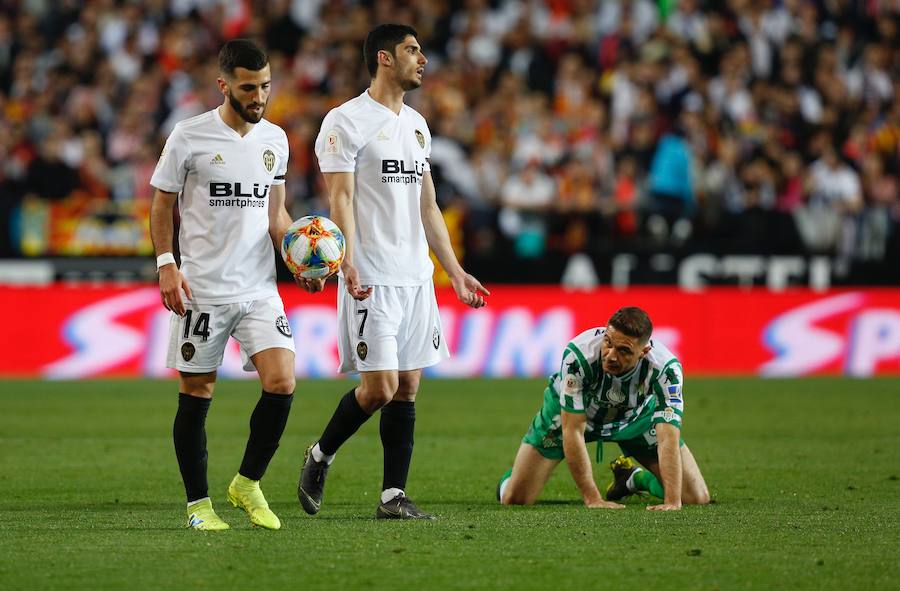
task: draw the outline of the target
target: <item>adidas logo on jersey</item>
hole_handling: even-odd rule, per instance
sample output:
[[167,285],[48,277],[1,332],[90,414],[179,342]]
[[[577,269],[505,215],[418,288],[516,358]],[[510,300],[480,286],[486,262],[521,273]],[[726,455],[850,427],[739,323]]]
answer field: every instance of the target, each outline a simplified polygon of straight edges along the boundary
[[390,138],[383,132],[385,131],[380,131],[377,136],[377,140],[382,141],[389,140]]
[[214,165],[217,164],[225,165],[225,162],[221,155],[217,153],[212,159],[209,163]]

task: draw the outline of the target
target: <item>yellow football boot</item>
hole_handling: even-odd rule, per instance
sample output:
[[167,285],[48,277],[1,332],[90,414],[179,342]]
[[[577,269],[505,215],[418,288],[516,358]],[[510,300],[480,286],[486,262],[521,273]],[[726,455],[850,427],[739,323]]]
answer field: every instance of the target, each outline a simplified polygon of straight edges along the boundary
[[217,531],[226,530],[231,527],[220,518],[213,509],[211,500],[207,498],[192,504],[187,507],[187,527],[198,530],[211,531]]
[[230,484],[227,493],[227,499],[234,507],[244,509],[250,517],[251,523],[267,529],[277,530],[281,528],[281,523],[279,519],[270,509],[257,481],[251,480],[237,473]]

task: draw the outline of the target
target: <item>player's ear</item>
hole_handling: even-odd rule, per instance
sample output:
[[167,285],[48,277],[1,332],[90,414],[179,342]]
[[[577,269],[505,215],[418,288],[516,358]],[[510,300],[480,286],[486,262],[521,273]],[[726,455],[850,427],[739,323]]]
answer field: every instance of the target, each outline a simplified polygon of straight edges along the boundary
[[378,54],[378,62],[380,65],[391,66],[393,61],[393,56],[390,51],[384,50],[379,50],[377,56]]
[[220,91],[223,95],[227,95],[227,91],[228,85],[227,81],[220,75],[217,79],[217,84]]
[[642,357],[647,355],[650,351],[652,348],[652,342],[648,341],[642,349]]

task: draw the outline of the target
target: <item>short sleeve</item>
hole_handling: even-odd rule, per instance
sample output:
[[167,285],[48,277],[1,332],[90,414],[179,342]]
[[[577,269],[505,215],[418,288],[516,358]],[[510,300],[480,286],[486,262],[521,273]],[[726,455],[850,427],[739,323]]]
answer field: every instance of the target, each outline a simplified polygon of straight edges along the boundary
[[668,423],[680,428],[682,427],[684,405],[683,400],[683,375],[682,368],[679,362],[673,358],[656,377],[653,388],[657,396],[657,408],[652,417],[652,424]]
[[190,159],[190,148],[184,134],[183,130],[180,126],[176,126],[167,140],[150,181],[150,185],[164,192],[179,193],[183,188]]
[[319,163],[319,168],[323,173],[336,172],[354,172],[356,168],[356,157],[360,147],[355,128],[347,117],[338,111],[332,111],[326,116],[316,140],[315,150]]
[[278,148],[279,152],[277,166],[273,180],[271,185],[280,185],[285,183],[286,176],[289,158],[289,146],[286,134],[282,130],[282,139],[279,143]]
[[567,347],[563,355],[561,367],[559,372],[560,380],[559,402],[562,409],[571,413],[585,413],[585,405],[583,392],[585,382],[589,380],[590,369],[583,355],[576,346],[570,343]]

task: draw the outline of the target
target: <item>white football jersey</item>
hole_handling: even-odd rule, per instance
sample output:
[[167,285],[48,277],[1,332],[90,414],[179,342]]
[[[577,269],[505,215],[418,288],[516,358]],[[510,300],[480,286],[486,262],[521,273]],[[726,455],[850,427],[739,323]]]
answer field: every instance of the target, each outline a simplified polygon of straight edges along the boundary
[[324,120],[314,147],[322,173],[355,172],[355,189],[353,203],[356,227],[353,260],[363,285],[415,286],[429,281],[434,271],[421,218],[420,198],[424,173],[430,171],[431,136],[424,117],[405,104],[398,115],[372,98],[367,91],[330,111]]
[[281,128],[263,119],[242,137],[222,120],[218,108],[178,123],[169,137],[151,180],[151,186],[166,192],[180,193],[178,203],[181,219],[178,238],[181,256],[181,270],[187,279],[196,303],[223,304],[266,298],[277,294],[272,242],[269,236],[268,206],[271,186],[284,183],[288,158],[287,136]]

